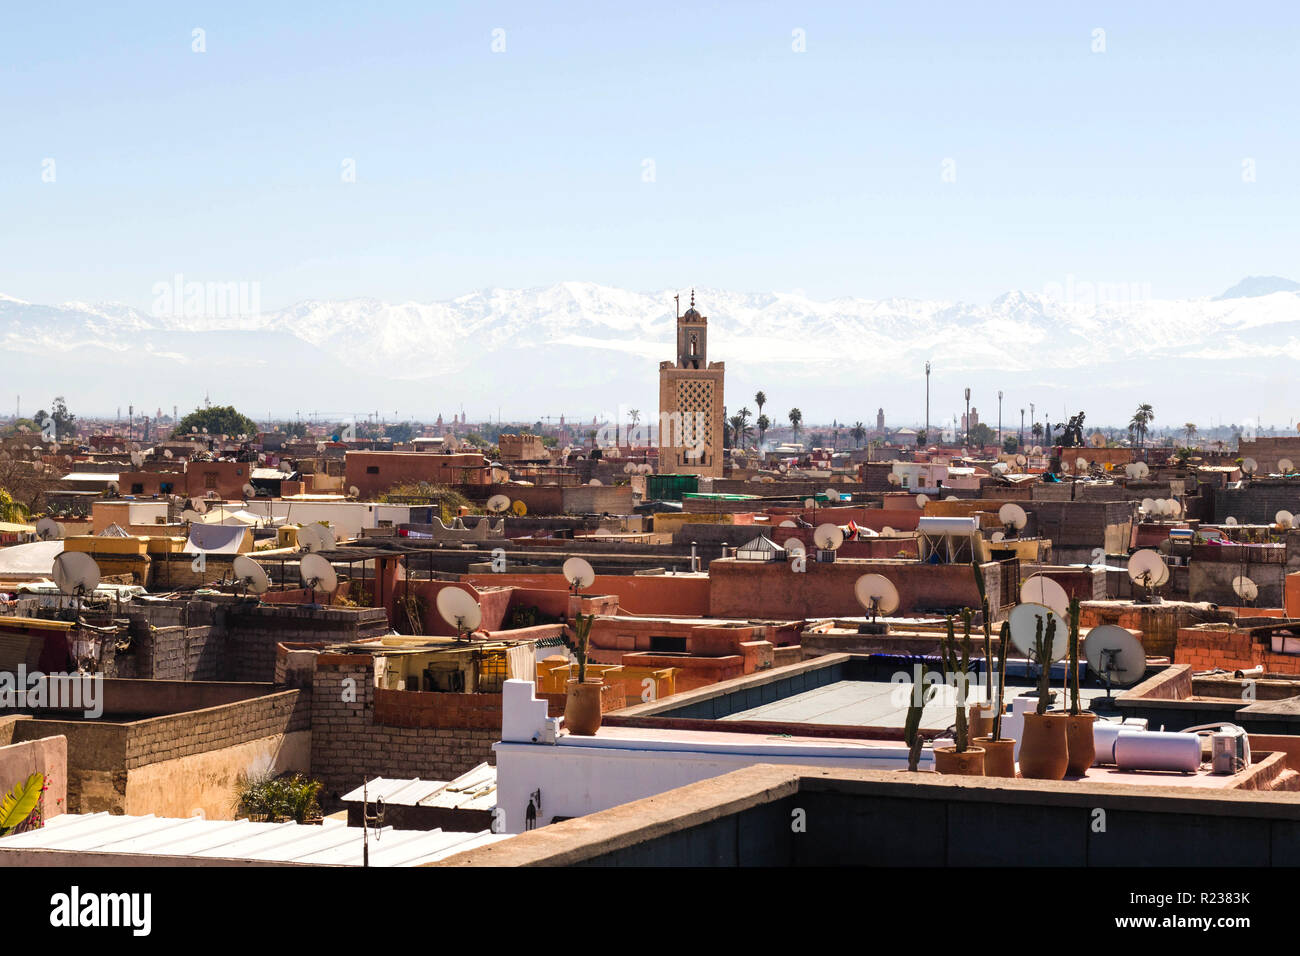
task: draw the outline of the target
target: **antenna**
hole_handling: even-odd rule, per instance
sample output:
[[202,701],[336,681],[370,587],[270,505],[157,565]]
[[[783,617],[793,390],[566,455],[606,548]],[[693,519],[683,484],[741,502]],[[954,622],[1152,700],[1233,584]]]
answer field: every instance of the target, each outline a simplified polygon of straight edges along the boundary
[[1063,618],[1068,613],[1069,603],[1069,596],[1062,586],[1057,582],[1040,573],[1032,576],[1023,583],[1020,592],[1020,602],[1039,604],[1050,608]]
[[[1068,622],[1049,607],[1037,603],[1028,602],[1015,605],[1008,618],[1013,645],[1030,660],[1042,667],[1063,659],[1068,651]],[[1034,641],[1038,633],[1038,621],[1042,621],[1043,626],[1042,635],[1045,642],[1047,621],[1054,618],[1057,624],[1050,647],[1046,651],[1046,660],[1038,660]]]
[[46,517],[39,520],[36,525],[36,534],[38,539],[43,541],[50,540],[56,540],[64,538],[64,529],[58,522],[51,518]]
[[246,555],[241,554],[236,556],[233,562],[233,571],[236,583],[240,586],[242,591],[259,595],[266,592],[270,586],[270,579],[265,571],[258,562]]
[[855,597],[871,617],[871,621],[859,627],[859,633],[872,634],[886,634],[889,630],[888,624],[877,620],[878,616],[891,614],[898,609],[900,602],[898,591],[892,581],[880,574],[864,574],[857,579],[854,586]]
[[510,509],[511,505],[511,500],[507,495],[501,494],[490,496],[486,503],[486,509],[495,514],[500,514]]
[[337,575],[328,561],[321,555],[313,553],[305,556],[301,559],[299,567],[300,577],[311,593],[311,604],[316,605],[315,592],[319,590],[332,593],[337,585]]
[[590,586],[594,581],[595,574],[591,564],[584,559],[579,557],[571,557],[565,561],[562,567],[562,573],[575,595],[580,593],[582,589]]
[[1244,576],[1233,577],[1232,584],[1233,589],[1238,596],[1252,606],[1254,602],[1258,597],[1258,587],[1251,578]]
[[1254,475],[1258,468],[1258,463],[1254,458],[1250,457],[1244,459],[1241,467],[1243,472],[1247,475]]
[[438,592],[436,607],[442,619],[457,631],[457,640],[469,640],[471,633],[481,625],[482,615],[480,606],[471,593],[456,587],[445,587]]
[[81,552],[70,552],[64,551],[54,558],[52,573],[55,582],[61,592],[74,597],[76,617],[79,621],[83,600],[87,594],[92,594],[99,583],[101,577],[99,567],[89,555]]
[[1107,696],[1094,701],[1094,708],[1097,703],[1115,704],[1111,692],[1112,685],[1129,686],[1140,680],[1145,673],[1146,661],[1144,648],[1135,636],[1127,630],[1115,624],[1106,624],[1093,628],[1083,640],[1083,653],[1090,669],[1106,682]]
[[1143,549],[1133,554],[1129,559],[1127,567],[1128,575],[1133,582],[1143,589],[1144,593],[1137,603],[1159,603],[1159,598],[1153,591],[1168,581],[1169,569],[1159,552],[1149,549]]

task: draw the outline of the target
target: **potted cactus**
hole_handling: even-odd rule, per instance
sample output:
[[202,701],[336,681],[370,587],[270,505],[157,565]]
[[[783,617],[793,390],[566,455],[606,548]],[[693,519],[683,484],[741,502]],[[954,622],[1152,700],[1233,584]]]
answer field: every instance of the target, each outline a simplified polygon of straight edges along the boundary
[[1080,606],[1078,598],[1073,598],[1069,607],[1069,629],[1067,685],[1070,699],[1069,709],[1065,718],[1068,756],[1067,774],[1081,777],[1096,760],[1094,734],[1095,714],[1083,710],[1081,705],[1078,674],[1079,668],[1079,628]]
[[1065,716],[1062,712],[1048,713],[1048,706],[1053,694],[1050,687],[1051,653],[1056,631],[1056,616],[1048,613],[1045,625],[1043,616],[1038,617],[1034,645],[1036,662],[1040,670],[1037,705],[1035,713],[1025,713],[1019,763],[1021,776],[1025,778],[1059,780],[1064,778],[1068,763]]
[[919,761],[925,739],[920,732],[920,725],[925,705],[932,699],[937,689],[931,686],[913,684],[905,723],[904,740],[908,747],[908,772],[918,772]]
[[[985,693],[983,702],[975,702],[970,705],[968,722],[971,739],[986,737],[991,734],[995,710],[993,693],[991,613],[983,574],[977,562],[972,561],[973,574],[981,601],[984,657],[985,665]],[[969,611],[963,611],[964,626],[969,630]]]
[[984,763],[984,775],[992,777],[1016,777],[1015,752],[1015,740],[1003,738],[1001,734],[1005,685],[1005,671],[1010,631],[1009,623],[1004,621],[1001,625],[998,642],[996,646],[997,678],[996,693],[991,696],[994,707],[989,736],[974,738],[974,744],[985,750]]
[[602,679],[588,680],[586,672],[590,633],[595,614],[585,615],[578,613],[572,628],[574,636],[571,640],[566,632],[563,639],[566,646],[573,652],[577,665],[576,679],[569,679],[566,684],[566,702],[564,720],[565,728],[573,735],[594,736],[600,726],[602,714],[601,699],[604,684]]
[[968,731],[966,704],[970,648],[969,609],[964,614],[966,625],[959,655],[952,616],[947,619],[947,636],[941,651],[941,657],[945,674],[949,681],[955,684],[956,696],[954,746],[934,749],[935,769],[942,774],[983,776],[983,748],[971,746]]

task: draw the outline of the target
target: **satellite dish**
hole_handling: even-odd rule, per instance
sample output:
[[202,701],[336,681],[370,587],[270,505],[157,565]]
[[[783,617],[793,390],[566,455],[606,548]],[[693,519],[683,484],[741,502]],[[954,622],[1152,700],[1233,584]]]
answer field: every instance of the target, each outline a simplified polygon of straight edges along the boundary
[[46,517],[39,520],[36,525],[36,535],[39,540],[56,540],[64,537],[62,526],[52,518]]
[[1018,466],[1023,467],[1027,465],[1028,459],[1024,454],[1017,454],[1015,457],[1015,461]]
[[1253,458],[1247,457],[1243,462],[1241,467],[1244,473],[1248,475],[1252,475],[1258,470],[1258,462]]
[[826,523],[819,526],[814,532],[814,543],[822,550],[834,551],[842,545],[844,538],[843,533],[839,527],[830,523]]
[[299,568],[302,581],[312,592],[318,591],[333,592],[337,584],[337,575],[328,561],[318,554],[312,553],[305,556],[301,559]]
[[118,492],[119,487],[118,482],[114,481],[109,481],[106,486],[109,493],[114,494]]
[[141,467],[145,458],[142,453],[138,451],[133,451],[130,455],[130,460],[133,466],[137,468]]
[[1040,604],[1050,608],[1063,618],[1068,612],[1070,601],[1067,593],[1059,583],[1041,574],[1035,574],[1023,582],[1020,592],[1020,602]]
[[509,510],[511,505],[511,500],[507,495],[501,494],[490,496],[486,503],[486,509],[492,513],[499,514]]
[[1250,578],[1245,576],[1238,576],[1233,578],[1232,585],[1234,592],[1242,599],[1248,603],[1252,603],[1258,598],[1258,588],[1254,581]]
[[898,474],[891,472],[888,476],[888,484],[896,486],[902,482]]
[[1068,622],[1049,607],[1035,603],[1020,603],[1013,608],[1008,618],[1012,642],[1018,650],[1028,658],[1041,665],[1044,661],[1038,661],[1035,651],[1035,640],[1039,619],[1043,622],[1043,635],[1046,640],[1046,628],[1048,619],[1055,619],[1056,627],[1052,642],[1045,655],[1048,663],[1060,660],[1068,653]]
[[1292,460],[1288,458],[1281,458],[1278,462],[1278,471],[1284,475],[1289,474],[1295,470]]
[[1145,514],[1152,514],[1155,509],[1155,500],[1148,497],[1142,500],[1140,506],[1140,511]]
[[1166,583],[1169,577],[1169,570],[1162,556],[1156,551],[1149,549],[1143,549],[1132,555],[1129,559],[1127,568],[1130,579],[1136,584],[1147,589],[1157,588]]
[[602,486],[602,482],[598,479],[592,478],[588,483],[589,486]]
[[922,493],[918,493],[915,498],[917,504],[919,508],[924,509],[929,501],[929,497]]
[[195,510],[191,509],[187,509],[182,511],[180,516],[183,521],[189,523],[201,523],[203,518],[202,514]]
[[93,592],[100,580],[100,571],[95,561],[87,554],[80,552],[72,552],[64,551],[54,558],[52,573],[54,581],[62,593],[79,597]]
[[1177,499],[1170,499],[1171,512],[1170,513],[1175,516],[1181,516],[1183,513],[1183,504]]
[[514,500],[511,505],[511,510],[514,515],[521,517],[527,514],[528,509],[526,505],[522,500]]
[[882,536],[891,536],[895,534],[895,529],[888,525],[882,527],[880,534]]
[[466,636],[480,626],[482,619],[482,613],[479,604],[469,592],[455,587],[445,587],[438,592],[436,607],[443,620],[457,631],[458,636]]
[[864,574],[857,579],[854,586],[855,597],[874,620],[879,615],[890,615],[898,609],[900,602],[898,591],[892,581],[880,574]]
[[196,511],[201,515],[206,513],[208,509],[206,502],[201,497],[190,501],[191,508]]
[[994,543],[999,543],[1005,540],[1006,534],[1002,531],[994,531],[990,537],[990,540]]
[[1238,520],[1234,516],[1229,516],[1225,519],[1224,524],[1226,526],[1235,526],[1238,524]]
[[292,465],[287,461],[282,460],[278,466],[278,470],[283,474],[290,474],[293,470]]
[[999,461],[992,466],[992,471],[995,473],[1000,475],[1008,472],[1010,468],[1009,464],[1004,461]]
[[594,582],[594,571],[589,562],[579,557],[571,557],[565,561],[562,567],[562,572],[566,580],[575,591],[588,587]]
[[243,485],[242,490],[245,498],[251,498],[256,497],[256,488],[250,484],[252,483],[247,483]]
[[1036,445],[1031,449],[1031,453],[1037,456],[1041,456],[1043,453],[1043,447],[1040,445]]
[[1294,515],[1289,511],[1284,509],[1277,512],[1275,516],[1275,521],[1283,529],[1288,529],[1294,526]]
[[1083,641],[1083,653],[1090,669],[1106,682],[1108,698],[1111,685],[1129,686],[1142,679],[1146,668],[1146,660],[1144,648],[1135,636],[1120,626],[1111,623],[1092,628]]
[[1063,473],[1067,473],[1072,469],[1068,461],[1062,460],[1060,463],[1060,468]]
[[828,501],[840,501],[840,494],[836,489],[828,487],[823,493]]
[[1136,467],[1137,469],[1137,474],[1139,478],[1144,478],[1148,476],[1150,472],[1149,466],[1144,462],[1139,462]]
[[782,521],[778,527],[785,528],[795,528],[799,526],[793,520],[787,519]]
[[1100,448],[1105,446],[1106,442],[1106,438],[1104,434],[1100,432],[1094,432],[1090,437],[1090,442],[1093,447]]
[[1000,507],[998,513],[999,520],[1007,527],[1018,531],[1024,528],[1027,522],[1027,515],[1023,508],[1013,502],[1007,502]]
[[786,540],[782,546],[786,549],[788,554],[791,556],[806,554],[806,549],[804,544],[799,538],[792,538]]
[[297,533],[298,544],[301,549],[312,553],[324,550],[332,550],[336,542],[333,532],[323,525],[316,523],[301,526]]
[[1088,466],[1088,460],[1081,456],[1075,459],[1076,468],[1079,470],[1085,470]]
[[237,583],[245,590],[255,594],[262,594],[270,588],[270,580],[264,569],[254,560],[246,555],[241,554],[236,556],[233,562],[233,572]]
[[174,456],[174,452],[169,449],[165,449],[163,453],[164,458],[168,459],[172,459]]
[[348,491],[349,496],[355,498],[359,498],[361,494],[360,489],[355,485],[350,485]]

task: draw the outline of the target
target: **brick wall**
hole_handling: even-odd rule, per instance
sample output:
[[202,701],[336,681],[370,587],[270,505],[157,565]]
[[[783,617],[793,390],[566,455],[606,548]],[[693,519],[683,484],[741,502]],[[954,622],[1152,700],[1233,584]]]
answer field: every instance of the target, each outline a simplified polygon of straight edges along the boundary
[[[449,780],[483,762],[495,762],[491,747],[500,737],[500,722],[489,728],[388,726],[375,722],[375,695],[373,661],[368,655],[319,655],[312,683],[312,774],[326,785],[321,800],[328,810],[338,808],[338,797],[360,785],[365,777],[418,778],[429,780]],[[500,714],[500,697],[496,695],[496,709]],[[345,699],[345,690],[356,699]]]
[[228,613],[226,623],[227,634],[226,679],[241,681],[270,681],[275,678],[276,646],[282,641],[349,642],[385,634],[389,631],[386,612],[381,608],[316,608],[294,605],[263,605],[233,609]]
[[232,746],[245,742],[311,728],[310,699],[300,691],[290,690],[200,710],[137,721],[128,725],[124,768],[128,770],[148,764]]
[[1251,632],[1217,626],[1179,629],[1177,647],[1174,659],[1176,663],[1188,664],[1193,671],[1211,670],[1217,667],[1227,670],[1244,670],[1262,665],[1266,673],[1300,674],[1300,655],[1272,653],[1270,643],[1253,640]]

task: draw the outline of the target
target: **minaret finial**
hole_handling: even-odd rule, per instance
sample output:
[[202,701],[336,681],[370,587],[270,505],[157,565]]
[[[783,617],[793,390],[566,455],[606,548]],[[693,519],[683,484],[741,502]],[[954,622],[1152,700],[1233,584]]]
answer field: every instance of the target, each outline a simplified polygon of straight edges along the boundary
[[694,290],[692,287],[691,294],[691,308],[694,308],[695,304],[695,297]]

